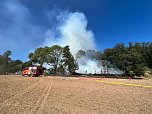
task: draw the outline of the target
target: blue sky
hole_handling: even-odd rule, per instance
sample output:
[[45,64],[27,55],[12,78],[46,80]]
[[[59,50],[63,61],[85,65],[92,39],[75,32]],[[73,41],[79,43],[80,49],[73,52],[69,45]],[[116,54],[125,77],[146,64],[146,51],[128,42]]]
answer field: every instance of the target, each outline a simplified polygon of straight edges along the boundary
[[33,49],[40,45],[44,40],[44,34],[47,30],[56,26],[56,17],[51,15],[57,15],[58,12],[68,11],[71,12],[82,12],[85,16],[87,20],[88,24],[87,29],[92,31],[94,33],[95,43],[98,50],[104,50],[105,48],[112,47],[118,42],[122,42],[126,44],[131,41],[134,42],[152,41],[152,0],[1,0],[0,3],[0,39],[1,43],[0,48],[0,54],[7,50],[12,50],[12,59],[19,59],[24,61],[27,60],[28,53]]

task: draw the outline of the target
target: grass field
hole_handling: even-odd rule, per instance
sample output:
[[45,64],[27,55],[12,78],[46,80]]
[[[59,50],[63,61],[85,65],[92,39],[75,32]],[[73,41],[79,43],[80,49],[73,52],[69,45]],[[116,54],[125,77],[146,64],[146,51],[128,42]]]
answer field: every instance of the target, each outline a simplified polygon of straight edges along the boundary
[[[95,78],[73,77],[60,77],[56,76],[52,77],[33,77],[11,76],[0,76],[0,114],[152,114],[152,87],[147,88],[143,86],[152,86],[152,79],[144,80],[133,80],[123,79],[101,78]],[[132,86],[132,84],[137,85],[144,85],[142,86]],[[114,84],[116,83],[124,83],[122,84]]]

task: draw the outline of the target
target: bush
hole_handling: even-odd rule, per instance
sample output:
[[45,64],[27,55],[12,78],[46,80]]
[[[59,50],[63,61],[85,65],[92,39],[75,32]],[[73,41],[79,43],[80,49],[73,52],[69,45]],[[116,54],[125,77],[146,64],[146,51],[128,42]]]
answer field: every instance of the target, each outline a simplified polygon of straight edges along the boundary
[[147,74],[148,72],[151,73],[151,70],[146,66],[138,66],[134,71],[134,73],[138,76],[144,76],[146,72]]

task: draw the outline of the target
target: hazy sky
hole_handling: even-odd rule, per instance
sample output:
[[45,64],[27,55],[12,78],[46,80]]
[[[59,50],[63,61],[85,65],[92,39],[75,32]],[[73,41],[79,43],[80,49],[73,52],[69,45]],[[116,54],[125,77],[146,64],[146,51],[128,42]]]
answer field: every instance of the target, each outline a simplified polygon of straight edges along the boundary
[[[24,61],[27,60],[28,53],[37,47],[44,45],[48,40],[47,36],[49,35],[52,37],[57,38],[64,31],[59,31],[59,35],[58,33],[57,26],[61,25],[70,13],[78,12],[79,18],[78,16],[78,20],[82,20],[82,25],[85,26],[80,29],[86,33],[79,35],[87,38],[88,34],[87,30],[91,31],[91,38],[92,36],[97,50],[103,50],[106,48],[114,46],[117,42],[122,42],[126,44],[131,41],[133,42],[152,41],[152,0],[0,0],[0,54],[7,50],[12,50],[12,59],[19,59]],[[83,24],[84,21],[87,25]],[[51,39],[48,41],[51,42]]]

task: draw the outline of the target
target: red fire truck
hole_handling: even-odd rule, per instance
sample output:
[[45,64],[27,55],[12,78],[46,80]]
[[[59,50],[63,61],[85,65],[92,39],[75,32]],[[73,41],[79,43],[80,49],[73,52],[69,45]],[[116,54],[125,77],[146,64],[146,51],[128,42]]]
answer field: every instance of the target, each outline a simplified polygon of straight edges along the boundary
[[25,67],[22,71],[22,76],[28,75],[29,76],[36,76],[43,75],[44,71],[44,68],[39,66],[33,66],[31,67]]

